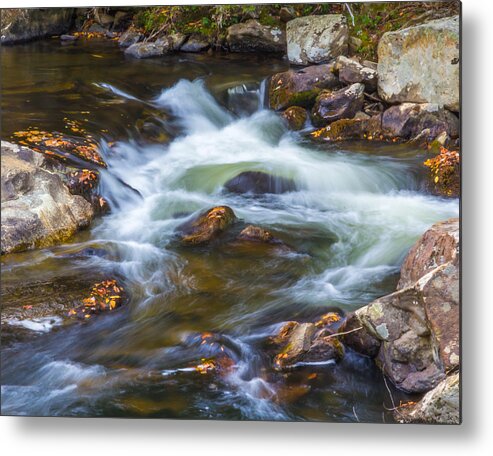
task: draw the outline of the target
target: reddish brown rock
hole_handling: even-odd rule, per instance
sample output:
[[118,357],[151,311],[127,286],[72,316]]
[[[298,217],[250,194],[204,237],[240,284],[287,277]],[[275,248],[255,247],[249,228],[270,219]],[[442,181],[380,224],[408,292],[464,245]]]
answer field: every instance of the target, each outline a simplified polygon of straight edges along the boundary
[[406,257],[401,267],[400,278],[397,289],[401,289],[414,283],[420,278],[437,267],[455,259],[458,255],[459,251],[459,219],[455,218],[434,224],[413,246]]
[[177,228],[183,243],[189,245],[196,245],[208,243],[234,223],[236,217],[232,209],[227,206],[219,206],[208,210]]
[[287,109],[282,113],[282,117],[286,120],[290,129],[296,131],[302,129],[306,122],[308,118],[308,114],[305,108],[297,106],[292,106]]

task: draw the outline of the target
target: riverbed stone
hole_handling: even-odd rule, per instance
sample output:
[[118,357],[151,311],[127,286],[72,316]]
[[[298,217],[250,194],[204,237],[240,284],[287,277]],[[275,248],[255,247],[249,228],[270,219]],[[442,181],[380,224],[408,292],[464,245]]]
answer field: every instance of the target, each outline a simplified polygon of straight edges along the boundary
[[241,173],[224,184],[224,188],[229,192],[243,194],[243,193],[260,194],[264,194],[268,193],[279,194],[297,190],[296,189],[296,184],[290,179],[272,175],[264,172],[254,171],[247,171]]
[[318,330],[314,323],[303,323],[292,321],[284,324],[280,329],[277,335],[271,339],[271,343],[276,349],[277,354],[274,358],[273,363],[274,369],[281,371],[288,370],[295,368],[298,363],[327,362],[336,361],[342,358],[344,354],[344,348],[337,338],[323,330]]
[[282,114],[282,116],[286,121],[290,129],[296,131],[301,130],[304,126],[308,118],[308,113],[306,109],[298,106],[291,106],[285,110]]
[[458,240],[458,219],[435,225],[412,248],[405,262],[403,280],[396,292],[378,299],[366,306],[359,309],[348,317],[351,328],[362,327],[356,341],[346,336],[344,340],[348,346],[365,354],[375,356],[375,350],[377,346],[376,362],[397,387],[410,393],[423,393],[429,391],[445,378],[447,374],[458,369],[460,361],[459,302],[460,298],[459,287],[459,254],[456,248]]
[[362,109],[364,101],[364,85],[360,83],[356,83],[342,89],[333,91],[324,90],[317,96],[316,101],[311,113],[312,122],[315,126],[320,127],[340,119],[348,119],[353,118],[356,113]]
[[328,61],[340,55],[347,55],[348,51],[348,31],[346,19],[343,15],[335,14],[327,15],[309,16],[297,18],[290,21],[286,25],[287,47],[287,53],[290,63],[300,65],[305,65],[316,64]]
[[374,92],[377,88],[378,74],[376,70],[370,67],[367,67],[358,62],[356,59],[352,59],[345,56],[340,56],[336,58],[335,69],[341,83],[349,85],[356,83],[361,83],[365,85],[365,90],[369,93]]
[[459,15],[427,22],[427,23],[384,34],[378,43],[378,91],[381,98],[390,103],[414,102],[419,103],[435,103],[444,106],[453,111],[459,111],[459,54],[460,50]]
[[272,109],[277,110],[285,109],[291,106],[299,106],[307,108],[312,107],[318,94],[324,89],[332,89],[340,87],[340,82],[333,72],[334,68],[334,63],[310,66],[299,70],[291,70],[273,75],[270,80],[269,85],[269,104]]
[[227,206],[217,206],[201,213],[197,216],[193,217],[177,228],[182,243],[186,245],[194,245],[207,244],[231,226],[235,222],[236,218],[233,210]]
[[146,58],[157,57],[162,56],[166,54],[170,51],[170,46],[167,40],[159,40],[161,41],[148,42],[144,42],[136,43],[131,45],[125,50],[125,54],[132,57],[140,59]]
[[9,44],[14,44],[66,33],[70,28],[73,23],[75,8],[17,8],[15,9],[2,9],[1,14],[1,22],[0,41],[2,45]]
[[400,407],[394,411],[394,416],[396,420],[402,423],[450,424],[460,424],[460,377],[459,373],[453,373],[443,380],[434,388],[425,394],[423,398],[416,403]]
[[194,34],[189,37],[186,41],[180,48],[180,52],[195,53],[203,52],[210,48],[210,44],[209,40],[205,37],[200,35]]
[[252,52],[275,53],[286,53],[286,38],[285,33],[281,28],[263,25],[255,19],[252,19],[247,21],[230,26],[227,30],[226,42],[231,52]]
[[119,45],[120,46],[126,48],[127,48],[143,40],[144,36],[139,32],[133,29],[128,29],[127,31],[122,34],[118,41]]
[[311,133],[310,137],[316,141],[342,141],[358,139],[370,139],[383,139],[381,124],[381,115],[377,114],[367,118],[341,119],[333,122],[324,128],[322,128]]
[[38,247],[46,247],[66,240],[79,230],[89,226],[94,216],[94,210],[91,204],[80,195],[71,195],[60,174],[69,171],[63,169],[63,165],[58,163],[56,172],[46,157],[27,148],[10,143],[2,141],[1,180],[1,207],[2,211],[1,228],[1,254],[21,251]]
[[385,136],[390,138],[397,137],[405,139],[412,139],[418,137],[425,141],[430,142],[444,133],[453,138],[458,138],[460,130],[460,122],[457,116],[451,112],[437,104],[429,103],[402,103],[402,104],[390,107],[383,113],[382,120],[382,129]]

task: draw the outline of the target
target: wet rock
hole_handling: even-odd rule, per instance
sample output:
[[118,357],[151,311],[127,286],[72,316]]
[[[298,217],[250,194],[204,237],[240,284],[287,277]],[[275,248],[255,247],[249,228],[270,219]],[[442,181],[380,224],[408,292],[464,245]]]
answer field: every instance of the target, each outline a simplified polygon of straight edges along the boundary
[[316,141],[340,141],[358,139],[383,139],[381,127],[381,115],[375,115],[369,118],[345,119],[337,120],[326,127],[311,133],[310,137]]
[[226,190],[232,193],[246,193],[259,194],[272,193],[277,194],[284,193],[296,190],[296,184],[290,179],[272,175],[262,172],[247,171],[242,173],[226,182],[224,186]]
[[286,39],[284,31],[277,27],[263,25],[255,19],[252,19],[247,21],[230,26],[227,30],[226,42],[229,48],[233,52],[254,52],[277,53],[286,53]]
[[[402,286],[398,291],[378,299],[354,313],[348,319],[353,327],[361,326],[372,338],[362,339],[360,334],[354,345],[349,337],[345,337],[345,343],[353,348],[366,354],[373,355],[377,345],[374,338],[380,342],[376,362],[397,387],[407,392],[420,393],[428,391],[436,386],[446,375],[459,367],[459,253],[452,254],[453,248],[449,245],[455,243],[458,220],[435,225],[429,233],[425,234],[411,250],[406,263]],[[410,281],[423,273],[413,284],[403,287]],[[449,231],[452,240],[443,234],[444,230]],[[440,261],[440,252],[447,252]],[[443,263],[447,255],[451,260]],[[430,245],[433,241],[437,242],[435,246]]]
[[402,102],[435,103],[444,106],[453,111],[459,111],[459,16],[454,16],[433,21],[394,32],[388,32],[383,35],[378,45],[378,91],[381,98],[390,103]]
[[144,37],[142,34],[133,29],[129,29],[121,35],[120,39],[118,41],[119,45],[126,48],[131,46],[141,41]]
[[241,240],[255,242],[259,242],[273,244],[278,244],[283,242],[273,236],[270,232],[260,227],[250,225],[243,229],[240,233],[236,239]]
[[108,203],[103,197],[96,193],[96,190],[99,183],[99,173],[95,170],[90,170],[84,169],[82,170],[77,170],[67,174],[67,176],[64,180],[69,190],[72,195],[79,195],[83,197],[92,205],[95,215],[103,215],[110,211]]
[[308,118],[308,114],[305,108],[297,106],[293,106],[288,108],[282,113],[282,117],[286,120],[290,129],[295,131],[300,130],[303,128]]
[[362,109],[364,101],[364,84],[357,83],[348,87],[334,91],[323,91],[318,95],[314,106],[311,113],[311,118],[314,125],[320,127],[340,119],[352,119],[356,113]]
[[107,29],[100,25],[101,24],[94,23],[89,27],[87,31],[90,33],[94,33],[99,34],[102,36],[106,35]]
[[332,89],[340,87],[338,79],[333,73],[334,64],[325,64],[323,65],[310,66],[300,70],[291,70],[273,75],[269,84],[269,104],[272,109],[276,110],[285,109],[291,106],[299,106],[308,108],[312,107],[318,94],[324,89]]
[[164,41],[146,42],[136,43],[131,45],[125,50],[125,54],[132,57],[140,59],[145,58],[157,57],[162,56],[166,54],[170,51],[170,47],[168,42],[163,40]]
[[195,245],[206,244],[215,238],[229,227],[235,222],[236,217],[232,209],[227,206],[218,206],[206,211],[186,222],[177,229],[183,243],[187,245]]
[[388,108],[383,114],[382,119],[382,129],[385,136],[390,137],[398,137],[406,139],[412,139],[420,135],[426,130],[426,137],[422,137],[423,141],[432,141],[444,132],[453,138],[458,137],[460,129],[460,123],[458,118],[452,113],[436,104],[426,103],[405,103]]
[[439,383],[436,387],[424,395],[422,399],[415,403],[400,407],[393,413],[396,420],[402,423],[452,424],[460,424],[460,380],[459,373],[455,373],[450,375]]
[[288,370],[296,367],[297,363],[321,362],[341,359],[344,353],[344,348],[337,338],[325,333],[324,331],[317,331],[316,325],[312,323],[300,323],[292,321],[285,324],[280,330],[277,336],[272,339],[272,343],[280,350],[273,360],[275,370]]
[[79,38],[77,36],[65,34],[63,34],[60,36],[60,40],[63,41],[69,42],[71,41],[75,41]]
[[97,8],[96,7],[94,16],[97,23],[103,27],[107,29],[108,29],[113,25],[115,17],[111,15],[106,13],[103,8]]
[[66,33],[70,28],[73,21],[75,8],[35,8],[23,9],[17,8],[15,9],[2,9],[1,14],[1,22],[0,41],[2,45],[19,43],[32,40]]
[[370,93],[374,92],[377,88],[378,74],[376,70],[370,67],[365,67],[355,59],[351,59],[344,56],[340,56],[336,58],[335,69],[341,82],[348,85],[356,83],[360,83],[364,84],[366,92]]
[[459,254],[459,221],[456,217],[448,220],[434,224],[414,245],[410,250],[401,267],[399,284],[397,288],[401,289],[411,285],[432,270],[444,264],[456,259]]
[[293,64],[303,65],[316,64],[328,61],[340,55],[347,55],[348,49],[348,30],[345,17],[342,15],[322,15],[318,16],[310,16],[293,19],[286,24],[287,45],[287,52],[289,61]]
[[373,358],[377,356],[380,348],[381,342],[378,338],[375,337],[362,325],[361,320],[362,316],[358,315],[358,310],[349,314],[340,329],[340,332],[346,333],[340,337],[341,342],[355,350],[357,352],[366,356]]
[[[43,155],[11,143],[2,141],[1,181],[2,191],[1,206],[2,210],[1,233],[1,254],[52,245],[67,239],[79,230],[88,226],[94,217],[94,211],[91,205],[83,197],[70,194],[69,190],[59,175],[55,173]],[[63,171],[63,166],[59,164],[59,172]]]
[[181,46],[180,51],[182,52],[193,53],[197,53],[205,51],[210,48],[210,44],[208,39],[200,35],[193,35],[188,38],[188,40]]

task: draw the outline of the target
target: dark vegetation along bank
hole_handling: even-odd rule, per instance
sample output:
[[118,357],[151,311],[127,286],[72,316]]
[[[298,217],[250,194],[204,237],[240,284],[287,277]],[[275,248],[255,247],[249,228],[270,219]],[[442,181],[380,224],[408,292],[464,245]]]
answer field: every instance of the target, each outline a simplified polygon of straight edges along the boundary
[[[271,75],[266,82],[265,104],[282,118],[285,126],[314,146],[352,143],[410,145],[428,154],[421,166],[427,177],[427,194],[449,201],[460,196],[460,126],[459,69],[460,65],[459,6],[458,2],[340,3],[329,4],[177,6],[171,7],[2,10],[1,37],[3,47],[43,38],[58,39],[66,46],[76,46],[78,41],[111,40],[128,59],[150,59],[178,53],[257,53],[290,62],[287,70]],[[394,404],[391,411],[396,422],[459,423],[459,220],[455,217],[432,225],[416,242],[403,261],[396,290],[350,313],[328,312],[309,321],[287,321],[261,343],[274,375],[289,376],[299,366],[327,362],[340,363],[348,350],[373,360],[393,386],[411,396],[412,400]],[[2,141],[2,255],[55,245],[64,242],[111,210],[109,202],[99,194],[100,172],[108,167],[94,138],[30,129],[15,132],[10,142]],[[244,223],[231,207],[223,205],[207,208],[176,227],[173,238],[179,249],[203,248],[224,238],[232,249],[264,247],[283,255],[296,254],[296,247],[257,223]],[[101,281],[86,277],[85,292],[68,290],[70,309],[55,301],[47,310],[60,312],[73,323],[115,310],[129,302],[120,276]],[[298,189],[289,177],[274,178],[264,171],[242,171],[223,184],[226,192],[236,195],[284,194]],[[222,350],[194,367],[201,374],[213,374],[223,378],[230,376],[238,361],[235,353]],[[39,317],[33,304],[22,308],[8,307],[9,318]],[[303,394],[291,384],[274,399],[282,402],[283,394]],[[203,333],[201,343],[214,342],[215,334]],[[80,133],[76,125],[71,132]]]

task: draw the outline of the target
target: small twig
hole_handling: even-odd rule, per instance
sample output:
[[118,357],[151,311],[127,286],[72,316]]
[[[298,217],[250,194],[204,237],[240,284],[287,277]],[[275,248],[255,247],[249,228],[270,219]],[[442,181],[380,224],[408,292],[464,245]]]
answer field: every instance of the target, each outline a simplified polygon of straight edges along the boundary
[[389,387],[384,373],[383,376],[383,377],[385,385],[390,397],[392,404],[392,408],[390,409],[384,405],[384,408],[389,411],[395,411],[400,414],[401,414],[398,408],[395,404],[391,391]]
[[349,334],[357,331],[363,329],[362,325],[361,327],[356,328],[345,332],[336,333],[328,336],[325,338],[328,338],[337,337],[337,336]]
[[365,92],[364,91],[364,96],[365,96],[369,99],[376,102],[381,102],[383,101],[379,98],[369,94]]

